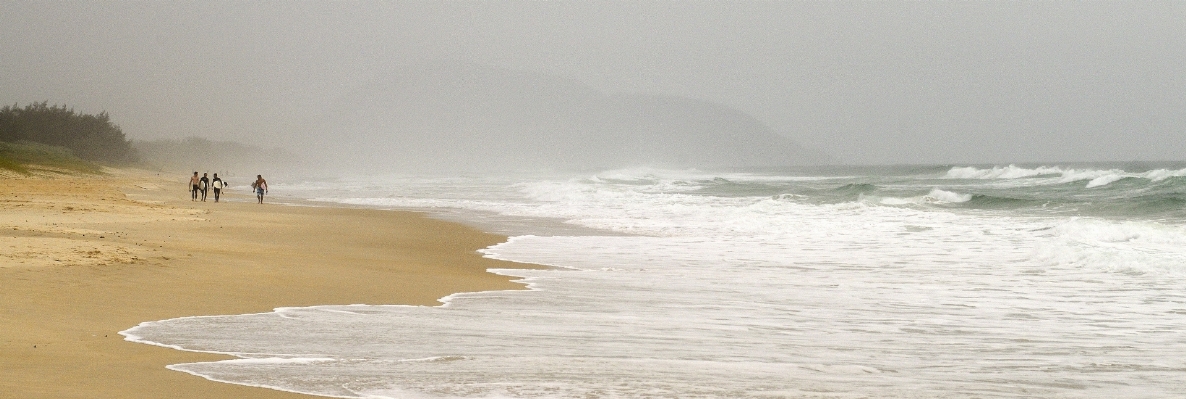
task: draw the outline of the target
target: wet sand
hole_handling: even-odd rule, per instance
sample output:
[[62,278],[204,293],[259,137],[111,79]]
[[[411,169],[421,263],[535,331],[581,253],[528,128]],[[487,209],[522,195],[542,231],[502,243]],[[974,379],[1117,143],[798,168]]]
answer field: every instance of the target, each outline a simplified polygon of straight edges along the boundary
[[486,273],[485,269],[525,266],[482,258],[475,250],[503,241],[504,237],[409,212],[256,204],[248,189],[230,190],[222,202],[190,202],[185,174],[162,176],[146,171],[110,170],[102,177],[45,173],[33,178],[0,173],[0,398],[307,398],[311,396],[214,382],[166,369],[165,365],[227,358],[127,342],[117,333],[145,321],[185,316],[265,312],[277,307],[335,304],[438,304],[437,299],[455,292],[523,288],[506,277]]

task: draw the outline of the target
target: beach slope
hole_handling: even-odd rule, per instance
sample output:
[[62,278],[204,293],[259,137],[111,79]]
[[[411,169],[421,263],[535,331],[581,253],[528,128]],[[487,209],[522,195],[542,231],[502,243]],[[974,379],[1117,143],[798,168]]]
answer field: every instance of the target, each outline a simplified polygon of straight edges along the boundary
[[0,398],[272,398],[309,396],[213,382],[164,368],[169,364],[216,360],[225,356],[185,352],[125,341],[118,332],[147,321],[187,316],[265,312],[277,307],[337,304],[438,304],[437,299],[455,292],[524,288],[485,269],[524,266],[483,258],[474,251],[506,239],[460,225],[431,219],[416,213],[318,207],[256,205],[249,192],[230,192],[221,203],[189,201],[185,178],[131,170],[107,170],[104,176],[47,173],[31,177],[8,174],[0,177],[0,340]]

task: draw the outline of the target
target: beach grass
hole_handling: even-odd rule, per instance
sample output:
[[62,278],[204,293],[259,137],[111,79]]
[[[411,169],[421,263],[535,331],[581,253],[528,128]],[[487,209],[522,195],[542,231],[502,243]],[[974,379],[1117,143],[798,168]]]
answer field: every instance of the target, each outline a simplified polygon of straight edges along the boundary
[[63,171],[91,174],[101,174],[102,169],[100,165],[76,157],[71,150],[66,148],[25,141],[18,142],[0,142],[0,168],[28,175],[33,170],[40,170],[59,173]]
[[21,163],[14,160],[10,159],[2,154],[0,154],[0,169],[14,171],[23,174],[28,175],[29,173],[28,169],[24,167]]

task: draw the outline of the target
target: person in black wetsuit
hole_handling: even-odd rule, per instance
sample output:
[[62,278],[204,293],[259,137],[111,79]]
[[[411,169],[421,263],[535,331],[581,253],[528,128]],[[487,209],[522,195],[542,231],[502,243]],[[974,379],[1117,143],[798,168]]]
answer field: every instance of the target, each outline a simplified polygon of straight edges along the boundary
[[215,173],[211,182],[211,186],[213,191],[215,202],[219,202],[220,194],[221,190],[224,188],[225,184],[218,176],[217,173]]
[[210,181],[205,172],[200,179],[201,201],[206,202],[207,193],[209,186]]

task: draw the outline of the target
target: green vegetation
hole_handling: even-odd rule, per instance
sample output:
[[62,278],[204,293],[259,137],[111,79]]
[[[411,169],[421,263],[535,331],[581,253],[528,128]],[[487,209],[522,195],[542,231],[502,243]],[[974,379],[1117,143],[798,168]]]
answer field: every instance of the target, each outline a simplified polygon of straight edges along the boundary
[[0,169],[7,170],[15,171],[24,174],[29,174],[28,170],[18,162],[13,160],[9,159],[3,155],[0,155]]
[[71,150],[63,147],[53,146],[27,141],[21,141],[12,143],[0,142],[0,169],[6,169],[25,174],[29,173],[30,169],[38,169],[30,165],[87,173],[101,173],[100,165],[76,157]]
[[135,151],[118,126],[111,122],[108,114],[103,112],[96,115],[80,114],[65,106],[49,105],[46,101],[21,107],[17,104],[0,107],[0,168],[27,173],[27,165],[35,164],[86,172],[98,172],[99,168],[95,163],[122,165],[134,163],[138,160]]

